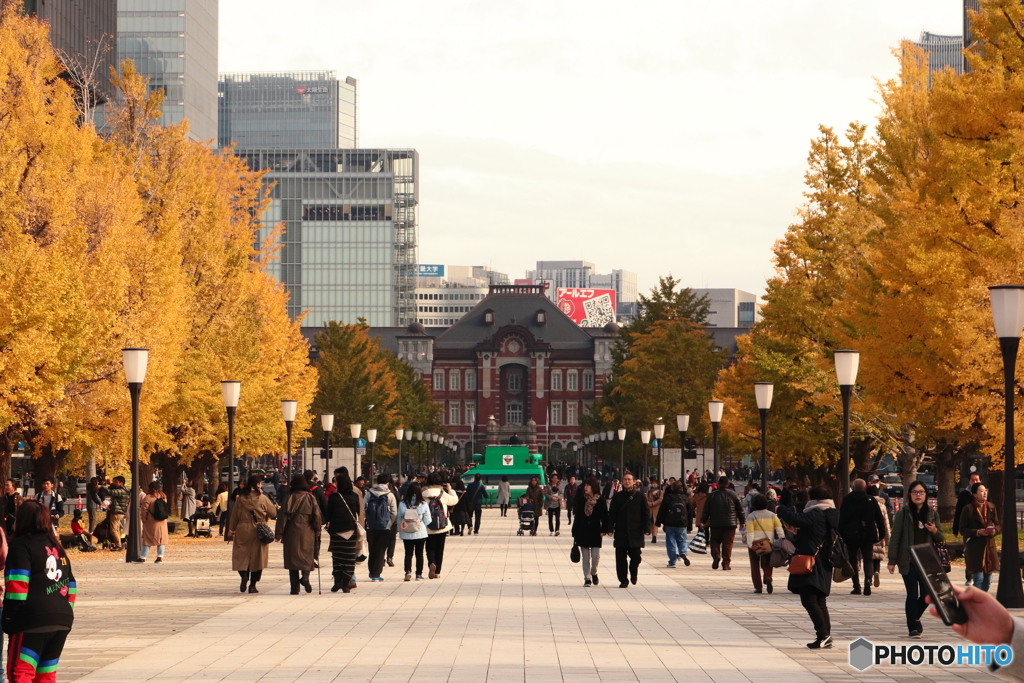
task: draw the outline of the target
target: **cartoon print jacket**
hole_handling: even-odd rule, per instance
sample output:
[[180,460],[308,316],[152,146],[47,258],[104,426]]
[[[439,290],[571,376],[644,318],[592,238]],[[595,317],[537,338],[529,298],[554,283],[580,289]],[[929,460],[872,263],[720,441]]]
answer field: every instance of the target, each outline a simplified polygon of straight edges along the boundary
[[3,604],[2,627],[4,632],[11,634],[46,626],[64,626],[71,629],[74,619],[73,605],[77,596],[77,586],[73,576],[70,563],[63,551],[53,546],[45,534],[35,534],[14,539],[9,546],[5,571],[6,587]]

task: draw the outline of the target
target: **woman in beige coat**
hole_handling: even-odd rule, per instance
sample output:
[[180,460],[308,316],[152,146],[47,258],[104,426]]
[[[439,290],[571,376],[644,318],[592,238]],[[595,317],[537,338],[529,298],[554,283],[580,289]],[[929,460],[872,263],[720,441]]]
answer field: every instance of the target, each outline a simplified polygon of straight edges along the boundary
[[311,571],[316,568],[323,522],[319,506],[310,491],[303,473],[293,473],[289,487],[289,493],[277,519],[275,536],[277,541],[283,542],[284,567],[288,570],[292,595],[298,595],[300,586],[308,593],[312,592],[309,576]]
[[650,486],[646,495],[651,517],[650,533],[652,537],[652,544],[657,544],[657,531],[658,527],[655,522],[657,518],[658,512],[663,501],[663,492],[656,479],[652,478],[649,479]]
[[262,571],[268,564],[269,551],[267,545],[261,543],[256,533],[256,526],[276,517],[276,508],[266,496],[262,494],[260,477],[250,476],[245,486],[232,505],[229,524],[229,533],[233,534],[232,563],[233,568],[241,577],[240,592],[245,592],[248,583],[248,593],[258,593],[256,586],[262,575]]
[[160,520],[155,518],[153,508],[156,500],[162,500],[164,515],[168,510],[166,497],[158,482],[150,482],[147,494],[142,499],[140,506],[142,525],[142,546],[140,556],[144,562],[147,557],[151,546],[157,546],[157,554],[156,563],[162,563],[168,538],[167,516]]

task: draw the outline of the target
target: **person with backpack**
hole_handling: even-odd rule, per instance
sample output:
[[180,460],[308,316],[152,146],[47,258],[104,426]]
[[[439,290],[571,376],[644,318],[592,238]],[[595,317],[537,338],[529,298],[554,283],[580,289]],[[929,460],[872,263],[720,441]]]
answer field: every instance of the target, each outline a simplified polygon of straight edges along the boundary
[[691,562],[686,553],[688,540],[687,532],[692,530],[693,522],[693,507],[688,494],[681,481],[674,481],[668,491],[662,496],[655,521],[655,525],[663,527],[668,558],[667,568],[675,568],[679,557],[683,560],[685,566],[690,566]]
[[713,560],[712,569],[718,569],[720,563],[724,571],[731,570],[732,553],[737,526],[742,526],[745,521],[742,505],[735,491],[729,488],[729,480],[723,475],[719,480],[717,489],[709,495],[703,509],[701,521],[703,526],[709,528],[709,544]]
[[843,498],[840,508],[839,534],[846,545],[849,561],[853,569],[851,595],[862,595],[858,569],[858,561],[863,561],[864,577],[863,595],[870,596],[874,570],[873,553],[875,544],[885,536],[886,524],[881,510],[874,498],[867,494],[867,481],[858,478],[851,483],[852,491]]
[[487,496],[486,488],[482,482],[482,477],[479,473],[474,475],[474,481],[467,486],[466,495],[468,497],[473,516],[473,521],[472,528],[470,533],[479,535],[482,515],[482,505]]
[[428,575],[430,579],[440,578],[444,555],[445,541],[449,531],[453,528],[448,513],[449,507],[458,503],[459,498],[451,491],[451,487],[440,472],[435,471],[430,473],[427,480],[429,485],[421,492],[428,506],[432,521],[427,525],[427,539],[425,547],[428,565]]
[[[782,522],[797,529],[794,540],[795,552],[790,561],[789,591],[800,595],[801,603],[807,612],[815,629],[816,640],[806,645],[810,649],[828,649],[833,647],[830,618],[827,602],[832,582],[832,564],[830,559],[835,542],[842,543],[838,536],[839,512],[835,507],[831,491],[825,486],[816,486],[809,491],[809,498],[801,513],[781,505],[778,509],[778,515]],[[809,573],[796,573],[800,566],[810,566]],[[801,558],[809,558],[809,561],[797,562]]]
[[403,542],[405,553],[404,557],[405,581],[412,581],[412,562],[414,554],[416,561],[416,581],[423,580],[424,556],[424,551],[428,536],[428,527],[432,520],[428,504],[423,498],[422,490],[418,482],[413,482],[407,487],[403,500],[398,504],[399,536]]
[[147,495],[142,498],[140,509],[142,520],[142,545],[140,556],[142,562],[146,561],[151,546],[157,546],[156,564],[163,562],[165,547],[168,541],[168,531],[167,522],[170,512],[166,496],[160,486],[160,482],[150,482]]
[[369,577],[372,582],[380,582],[384,580],[381,575],[385,562],[387,549],[390,542],[391,528],[397,518],[398,508],[395,497],[390,488],[391,474],[381,473],[377,478],[377,484],[366,492],[364,500],[368,553],[368,561]]

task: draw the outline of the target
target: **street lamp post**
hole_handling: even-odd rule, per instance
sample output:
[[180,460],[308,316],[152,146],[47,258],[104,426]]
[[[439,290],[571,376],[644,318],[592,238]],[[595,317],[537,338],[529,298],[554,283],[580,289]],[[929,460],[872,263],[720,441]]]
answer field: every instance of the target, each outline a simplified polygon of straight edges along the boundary
[[724,402],[720,400],[711,400],[708,405],[709,417],[713,431],[713,465],[716,476],[720,466],[720,460],[718,446],[718,440],[720,424],[723,416],[724,408]]
[[685,461],[686,445],[686,436],[688,429],[690,418],[689,414],[677,414],[676,418],[677,422],[677,427],[680,437],[681,459],[681,471],[686,469],[682,466]]
[[640,430],[641,440],[644,447],[644,472],[643,476],[646,476],[647,465],[648,455],[648,444],[650,443],[651,435],[651,430]]
[[[235,471],[236,473],[234,449],[235,432],[235,420],[237,407],[240,396],[241,381],[226,380],[221,382],[222,396],[226,410],[228,422],[228,446],[227,450],[229,473],[229,495],[228,516],[230,520],[232,504],[231,497],[236,487]],[[225,542],[231,540],[232,535],[225,533]]]
[[989,287],[995,328],[999,340],[1004,372],[1005,425],[1003,499],[1003,522],[1000,578],[997,591],[997,599],[1005,608],[1024,608],[1024,588],[1021,581],[1015,490],[1015,429],[1014,425],[1015,369],[1021,334],[1024,329],[1024,286],[1005,285]]
[[[141,562],[141,513],[139,503],[140,464],[139,459],[139,416],[141,392],[148,364],[148,348],[126,348],[122,351],[124,369],[129,391],[132,411],[132,481],[128,543],[126,551],[126,562]],[[120,534],[120,529],[110,529],[111,533]]]
[[663,480],[663,460],[664,446],[662,442],[663,440],[665,429],[665,425],[659,417],[659,422],[653,425],[654,437],[657,441],[659,454],[658,461],[658,481]]
[[360,460],[359,466],[356,466],[357,450],[357,441],[360,436],[362,426],[361,423],[353,423],[349,425],[350,433],[353,443],[353,465],[354,467],[353,478],[358,477],[361,473],[361,468],[362,464]]
[[855,384],[859,365],[859,352],[852,350],[837,350],[834,355],[836,372],[841,394],[843,414],[843,448],[839,471],[840,495],[841,499],[849,491],[850,463],[850,406],[853,388]]
[[411,428],[405,430],[404,440],[410,442],[410,445],[406,448],[407,452],[407,464],[406,466],[408,469],[412,460],[412,446],[411,442],[413,437],[413,432]]
[[330,479],[329,474],[331,442],[330,438],[333,427],[334,419],[334,414],[320,414],[321,426],[324,433],[322,458],[324,459],[324,486]]
[[[443,440],[443,435],[439,434],[435,434],[435,441],[436,442],[435,449],[436,458],[441,459],[444,457]],[[444,464],[440,462],[435,463],[439,466]]]
[[766,443],[767,421],[773,397],[773,383],[758,382],[754,384],[756,402],[760,413],[761,423],[761,492],[767,495],[767,458]]
[[419,444],[419,456],[420,466],[423,466],[424,462],[424,431],[417,431],[415,437]]
[[434,434],[428,431],[425,435],[424,456],[425,461],[429,460],[431,467],[434,463],[433,447],[434,441]]
[[283,417],[286,427],[286,450],[288,461],[288,465],[285,469],[286,479],[290,479],[290,475],[292,468],[292,452],[291,448],[293,425],[297,411],[297,401],[293,400],[282,400],[281,403]]
[[402,451],[402,440],[406,430],[400,427],[395,429],[395,437],[398,443],[398,454],[397,475],[400,480],[402,473],[401,459]]
[[374,446],[377,435],[377,430],[372,428],[367,430],[367,440],[369,444],[369,458],[371,465],[373,475],[377,474],[376,464],[374,458]]

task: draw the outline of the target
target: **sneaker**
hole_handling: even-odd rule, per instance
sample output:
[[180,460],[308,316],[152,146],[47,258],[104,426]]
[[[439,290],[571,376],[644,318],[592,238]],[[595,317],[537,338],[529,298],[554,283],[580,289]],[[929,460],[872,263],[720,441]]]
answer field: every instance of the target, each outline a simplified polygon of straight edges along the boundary
[[722,567],[723,571],[729,571],[732,569],[731,566],[724,566]]
[[161,563],[163,562],[163,558],[158,556],[155,561],[155,563]]
[[872,594],[871,587],[872,586],[865,586],[863,591],[863,595],[865,596],[869,596]]
[[423,581],[424,579],[424,578],[421,574],[417,574],[415,578],[416,581]]
[[913,629],[912,628],[909,632],[909,637],[912,639],[920,639],[922,635],[920,631]]
[[428,569],[428,575],[430,579],[435,579],[437,575],[436,569],[436,565],[434,563],[430,563]]
[[676,564],[671,562],[666,565],[666,568],[676,568]]
[[873,577],[873,583],[876,588],[880,587],[880,573],[878,572],[874,572]]
[[412,573],[408,571],[405,575],[404,582],[408,582],[412,580]]
[[716,558],[716,559],[713,560],[712,567],[713,570],[717,570],[719,568],[720,560]]
[[818,639],[811,643],[808,643],[807,646],[810,649],[831,649],[833,646],[833,641],[831,636],[826,636],[826,637]]
[[585,579],[584,586],[585,587],[591,587],[592,585],[592,581],[589,579]]
[[553,536],[556,534],[553,532],[549,532],[549,536]]
[[593,573],[592,577],[593,583],[595,586],[599,585],[599,580],[597,575]]
[[555,531],[554,535],[557,537],[558,536],[560,536],[560,531]]
[[861,595],[861,590],[860,586],[854,586],[850,593],[852,595]]
[[393,560],[389,559],[386,562],[387,566],[389,567],[393,567],[395,566]]
[[681,557],[683,561],[685,566],[690,566],[691,562],[688,557],[686,553],[681,553],[679,556]]
[[381,577],[371,577],[371,581],[374,582],[382,582],[385,580]]

